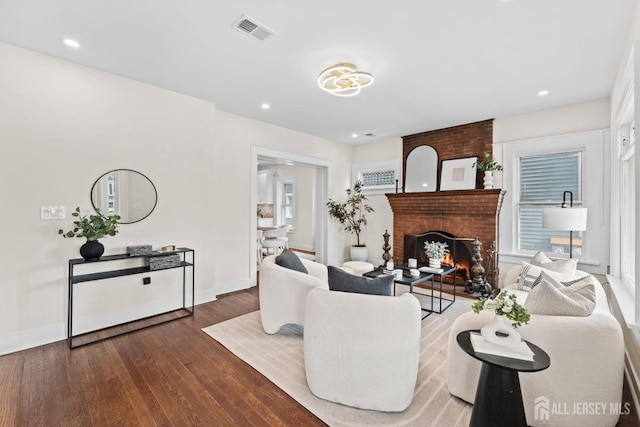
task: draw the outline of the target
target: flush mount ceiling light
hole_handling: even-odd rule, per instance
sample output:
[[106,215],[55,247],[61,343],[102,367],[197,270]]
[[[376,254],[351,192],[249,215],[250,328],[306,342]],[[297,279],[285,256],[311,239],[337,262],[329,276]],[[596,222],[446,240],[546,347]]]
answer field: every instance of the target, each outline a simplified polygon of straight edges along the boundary
[[358,71],[354,64],[346,63],[339,63],[322,71],[318,78],[318,84],[320,88],[334,95],[346,97],[357,95],[363,87],[369,86],[373,81],[373,77],[370,73]]

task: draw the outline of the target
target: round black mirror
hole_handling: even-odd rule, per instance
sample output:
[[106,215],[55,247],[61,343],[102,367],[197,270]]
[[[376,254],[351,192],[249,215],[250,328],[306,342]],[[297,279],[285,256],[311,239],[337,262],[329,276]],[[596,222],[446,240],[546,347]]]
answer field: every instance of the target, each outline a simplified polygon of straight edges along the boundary
[[151,180],[140,172],[127,169],[117,169],[104,173],[94,184],[91,191],[91,200],[94,208],[104,216],[121,215],[120,224],[128,224],[138,222],[149,216],[157,204],[157,191]]

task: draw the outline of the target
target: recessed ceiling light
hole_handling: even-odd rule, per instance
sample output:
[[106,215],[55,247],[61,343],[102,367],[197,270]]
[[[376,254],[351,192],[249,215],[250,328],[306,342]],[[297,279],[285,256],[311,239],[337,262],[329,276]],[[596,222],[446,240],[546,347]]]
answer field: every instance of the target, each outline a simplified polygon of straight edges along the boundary
[[262,103],[261,106],[262,109],[266,110],[270,108],[270,105],[267,103]]
[[358,134],[356,133],[354,133],[350,136],[353,138],[357,138],[358,136]]
[[76,40],[69,38],[64,38],[63,41],[64,44],[70,47],[75,48],[79,48],[80,46],[79,42],[76,41]]
[[547,90],[542,90],[537,93],[538,96],[545,96],[550,92]]

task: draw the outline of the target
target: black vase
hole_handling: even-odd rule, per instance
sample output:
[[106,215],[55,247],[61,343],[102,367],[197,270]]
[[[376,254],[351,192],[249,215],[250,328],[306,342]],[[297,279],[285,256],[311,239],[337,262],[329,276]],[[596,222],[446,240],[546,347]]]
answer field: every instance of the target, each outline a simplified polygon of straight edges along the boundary
[[81,256],[87,261],[92,260],[96,260],[100,258],[104,252],[104,247],[99,241],[95,240],[96,241],[88,241],[80,247],[80,252]]

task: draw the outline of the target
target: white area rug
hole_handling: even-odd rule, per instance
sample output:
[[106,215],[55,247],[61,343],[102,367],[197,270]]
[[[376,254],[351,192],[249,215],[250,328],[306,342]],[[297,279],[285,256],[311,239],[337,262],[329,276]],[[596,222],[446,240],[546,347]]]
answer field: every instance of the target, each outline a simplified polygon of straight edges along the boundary
[[389,413],[358,409],[330,402],[316,397],[309,389],[306,381],[304,365],[302,327],[284,326],[278,334],[268,335],[262,329],[259,310],[203,329],[208,334],[261,373],[315,415],[330,426],[447,426],[468,426],[472,406],[450,395],[447,388],[447,361],[446,354],[449,329],[454,319],[463,312],[470,311],[471,300],[458,297],[456,302],[443,314],[433,314],[422,321],[422,335],[420,365],[414,400],[403,413]]

